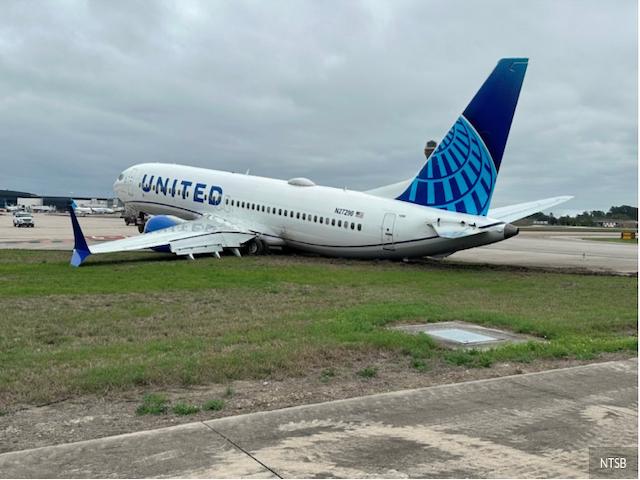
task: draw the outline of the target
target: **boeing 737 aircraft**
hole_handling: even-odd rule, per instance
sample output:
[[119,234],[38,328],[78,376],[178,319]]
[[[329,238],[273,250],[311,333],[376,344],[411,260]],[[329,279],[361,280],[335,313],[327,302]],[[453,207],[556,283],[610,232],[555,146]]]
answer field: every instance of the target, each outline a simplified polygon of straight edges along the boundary
[[102,206],[96,206],[92,205],[86,206],[78,206],[74,200],[70,198],[71,205],[74,211],[83,214],[81,215],[90,214],[108,214],[115,213],[113,209]]
[[296,178],[286,181],[172,164],[149,163],[132,166],[120,174],[114,185],[115,193],[128,208],[154,216],[146,224],[142,235],[88,247],[72,208],[75,245],[71,265],[78,267],[89,254],[146,249],[185,255],[193,259],[194,254],[219,254],[227,249],[239,256],[241,251],[251,254],[267,253],[272,246],[288,247],[333,257],[402,259],[427,256],[443,257],[458,251],[501,241],[516,235],[519,231],[510,222],[556,205],[573,197],[563,196],[494,209],[490,205],[513,117],[528,63],[526,58],[502,59],[424,166],[413,179],[365,192],[319,186],[307,178]]
[[6,199],[5,199],[4,203],[4,207],[7,212],[15,212],[19,211],[20,207],[17,205],[11,206],[7,204]]

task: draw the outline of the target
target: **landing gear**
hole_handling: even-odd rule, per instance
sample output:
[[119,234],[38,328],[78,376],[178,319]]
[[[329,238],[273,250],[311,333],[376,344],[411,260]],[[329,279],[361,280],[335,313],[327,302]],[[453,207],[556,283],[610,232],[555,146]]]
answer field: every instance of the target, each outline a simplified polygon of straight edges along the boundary
[[246,246],[246,250],[249,255],[268,255],[270,252],[269,247],[262,239],[256,238],[249,242]]
[[139,221],[138,225],[138,229],[139,233],[143,234],[146,226],[146,215],[142,212],[140,212],[138,216],[138,221]]
[[261,255],[264,249],[263,244],[260,239],[255,239],[251,240],[247,245],[247,253],[250,255]]

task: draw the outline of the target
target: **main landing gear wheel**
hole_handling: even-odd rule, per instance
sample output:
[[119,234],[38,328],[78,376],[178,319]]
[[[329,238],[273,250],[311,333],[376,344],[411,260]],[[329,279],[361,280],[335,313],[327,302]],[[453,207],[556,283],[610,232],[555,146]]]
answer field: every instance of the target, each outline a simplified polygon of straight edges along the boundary
[[252,239],[247,245],[247,253],[250,255],[261,255],[264,249],[264,246],[261,240],[257,239]]
[[139,233],[143,234],[146,226],[145,215],[145,214],[141,212],[139,214],[140,223],[138,225],[138,229]]

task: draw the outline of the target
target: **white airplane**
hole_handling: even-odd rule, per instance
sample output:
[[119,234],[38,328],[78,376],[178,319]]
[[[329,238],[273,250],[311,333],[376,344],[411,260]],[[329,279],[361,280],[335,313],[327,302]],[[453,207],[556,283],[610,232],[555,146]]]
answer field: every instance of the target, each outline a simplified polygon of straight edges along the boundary
[[89,254],[146,249],[168,252],[193,258],[193,254],[214,254],[217,258],[224,249],[240,256],[242,250],[250,254],[267,253],[272,246],[288,247],[332,257],[403,259],[428,256],[445,257],[457,251],[502,241],[519,233],[510,222],[567,201],[572,197],[562,196],[490,210],[490,204],[512,120],[528,63],[526,58],[502,59],[424,166],[413,179],[365,192],[320,186],[305,178],[296,178],[286,181],[172,164],[147,163],[135,165],[122,172],[114,184],[115,193],[127,207],[154,216],[146,224],[142,235],[88,247],[73,211],[71,215],[76,245],[70,265],[79,266]]
[[83,214],[110,214],[115,213],[113,209],[102,206],[96,206],[92,205],[86,206],[87,205],[78,206],[76,202],[72,199],[70,199],[73,209],[77,212]]
[[6,199],[5,199],[4,203],[4,207],[7,212],[16,212],[20,210],[20,207],[17,205],[11,206],[7,204]]
[[78,206],[74,199],[71,198],[70,200],[72,208],[71,210],[72,210],[84,216],[84,215],[88,214],[92,214],[95,212],[90,207],[82,206]]
[[97,214],[110,214],[114,213],[114,210],[110,208],[101,206],[90,206],[91,209]]

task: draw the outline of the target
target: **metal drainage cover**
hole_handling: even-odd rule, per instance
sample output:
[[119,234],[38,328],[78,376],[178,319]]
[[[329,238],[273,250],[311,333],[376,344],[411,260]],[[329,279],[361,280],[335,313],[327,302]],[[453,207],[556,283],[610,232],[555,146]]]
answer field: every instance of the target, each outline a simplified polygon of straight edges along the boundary
[[488,349],[506,342],[515,343],[530,341],[542,341],[539,338],[483,327],[473,324],[469,324],[462,322],[457,321],[453,322],[446,322],[401,326],[393,328],[412,334],[424,333],[430,335],[443,346],[452,348],[477,349]]
[[447,329],[432,331],[428,334],[451,341],[465,344],[468,343],[474,343],[492,341],[497,341],[497,338],[474,333],[460,329]]

